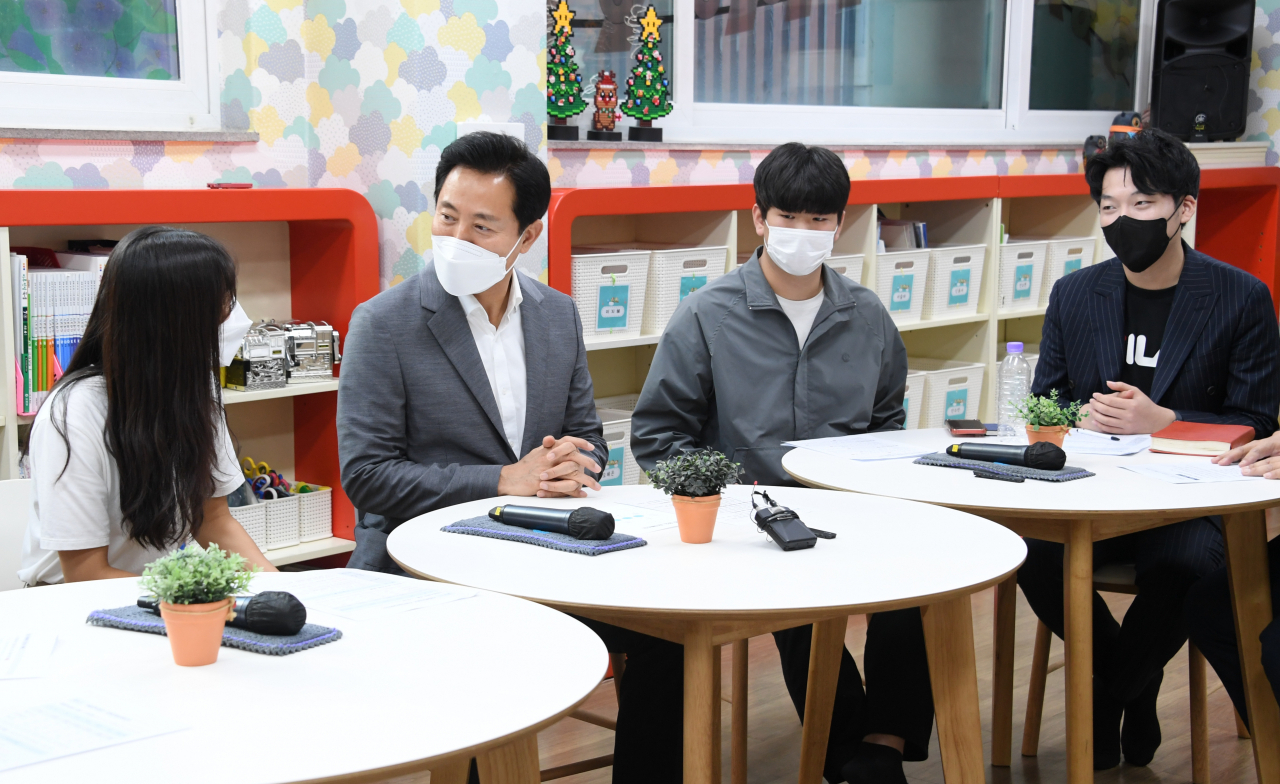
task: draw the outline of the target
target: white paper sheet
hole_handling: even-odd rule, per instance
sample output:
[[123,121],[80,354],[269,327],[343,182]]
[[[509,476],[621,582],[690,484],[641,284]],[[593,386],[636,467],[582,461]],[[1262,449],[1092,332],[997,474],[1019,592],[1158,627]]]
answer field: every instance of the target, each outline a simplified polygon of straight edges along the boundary
[[1151,435],[1124,435],[1116,436],[1083,429],[1073,429],[1064,442],[1064,450],[1069,454],[1124,456],[1135,454],[1149,449],[1152,443]]
[[1127,465],[1121,467],[1138,474],[1173,484],[1197,484],[1223,482],[1256,481],[1268,481],[1260,477],[1243,476],[1238,465],[1221,466],[1210,463],[1206,460],[1202,462],[1191,462]]
[[[655,531],[678,527],[671,499],[667,497],[656,498],[624,503],[616,503],[611,510],[617,523],[629,522],[628,528],[634,531]],[[722,495],[716,523],[737,524],[750,524],[749,514],[751,509],[750,503],[744,500]]]
[[786,442],[782,445],[806,449],[839,458],[860,461],[875,461],[914,458],[940,451],[941,447],[924,447],[902,444],[870,434]]
[[427,581],[405,578],[392,580],[359,570],[335,569],[300,573],[298,580],[291,581],[287,590],[295,595],[309,609],[354,620],[375,620],[471,597],[475,594]]
[[37,763],[186,729],[184,725],[167,714],[122,704],[100,705],[78,698],[71,698],[25,708],[0,716],[0,772]]
[[54,647],[57,639],[56,634],[49,632],[20,632],[0,635],[0,680],[42,677],[51,661]]

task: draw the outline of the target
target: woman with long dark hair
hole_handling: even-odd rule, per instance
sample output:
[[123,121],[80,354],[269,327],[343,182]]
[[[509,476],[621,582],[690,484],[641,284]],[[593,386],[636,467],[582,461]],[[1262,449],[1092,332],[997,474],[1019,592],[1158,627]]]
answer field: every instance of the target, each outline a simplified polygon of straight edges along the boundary
[[84,336],[66,370],[37,415],[30,436],[32,503],[19,578],[28,585],[136,576],[149,561],[186,542],[214,543],[269,571],[275,570],[230,512],[225,498],[243,482],[227,427],[216,375],[218,366],[228,364],[248,322],[236,302],[236,269],[230,254],[217,240],[189,231],[152,225],[129,233],[111,252]]

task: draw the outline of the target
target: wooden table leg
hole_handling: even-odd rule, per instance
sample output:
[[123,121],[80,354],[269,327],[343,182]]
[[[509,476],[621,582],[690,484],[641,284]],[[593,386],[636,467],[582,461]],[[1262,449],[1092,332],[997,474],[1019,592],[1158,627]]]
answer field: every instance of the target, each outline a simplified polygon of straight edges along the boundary
[[944,776],[946,784],[983,784],[985,777],[982,754],[981,728],[970,596],[964,595],[921,608]]
[[1093,777],[1092,697],[1093,683],[1092,637],[1093,559],[1091,521],[1075,520],[1069,524],[1064,561],[1064,579],[1066,702],[1067,784],[1091,784]]
[[743,639],[732,643],[731,734],[731,784],[747,784],[747,741],[748,720],[747,705],[749,640]]
[[466,756],[446,762],[436,764],[431,770],[430,784],[466,784],[468,778],[471,758]]
[[993,653],[992,742],[991,762],[993,766],[1007,767],[1011,766],[1011,749],[1013,729],[1013,695],[1017,584],[1016,573],[997,586],[995,601]]
[[813,624],[811,650],[803,724],[799,784],[820,784],[823,779],[823,771],[832,718],[847,621],[847,615]]
[[713,683],[714,691],[713,728],[712,739],[713,743],[712,760],[713,769],[712,774],[713,781],[718,784],[722,781],[722,650],[722,646],[715,646],[713,658]]
[[531,733],[507,744],[481,753],[477,758],[478,771],[481,784],[540,784],[539,756],[536,733]]
[[1280,736],[1280,712],[1261,661],[1260,632],[1274,619],[1271,601],[1264,511],[1224,515],[1224,537],[1237,636],[1240,652],[1246,700],[1254,749],[1257,780],[1261,784],[1280,784],[1280,745],[1275,742]]
[[714,686],[715,668],[714,658],[719,648],[712,645],[710,623],[691,623],[684,635],[684,751],[683,756],[684,784],[712,784],[715,768],[713,757],[715,745],[713,733],[720,729],[715,725],[717,692]]

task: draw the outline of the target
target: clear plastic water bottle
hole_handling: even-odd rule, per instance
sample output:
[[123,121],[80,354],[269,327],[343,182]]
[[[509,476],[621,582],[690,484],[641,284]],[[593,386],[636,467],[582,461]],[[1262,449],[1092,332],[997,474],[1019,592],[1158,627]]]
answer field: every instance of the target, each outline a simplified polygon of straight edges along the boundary
[[1030,365],[1023,356],[1024,345],[1020,342],[1009,342],[1006,347],[1007,354],[998,367],[998,420],[1000,435],[1015,435],[1020,431],[1023,424],[1021,420],[1015,413],[1015,404],[1020,402],[1030,393],[1031,375]]

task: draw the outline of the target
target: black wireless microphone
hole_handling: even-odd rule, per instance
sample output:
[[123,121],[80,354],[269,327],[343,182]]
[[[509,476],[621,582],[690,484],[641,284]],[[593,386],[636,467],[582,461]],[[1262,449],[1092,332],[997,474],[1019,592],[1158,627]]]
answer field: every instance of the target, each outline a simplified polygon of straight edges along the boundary
[[571,510],[512,505],[506,505],[493,508],[487,516],[494,521],[523,528],[562,534],[582,540],[604,540],[613,535],[615,528],[615,518],[609,513],[588,507]]
[[[305,624],[307,615],[305,606],[292,594],[279,591],[265,591],[252,596],[234,597],[234,617],[226,623],[231,626],[266,635],[290,636],[298,633]],[[137,599],[137,605],[159,615],[159,604],[155,597],[148,596]]]
[[1044,470],[1060,470],[1065,466],[1066,454],[1060,447],[1048,442],[1039,442],[1026,446],[972,443],[954,444],[947,448],[946,454],[964,459],[977,460]]

